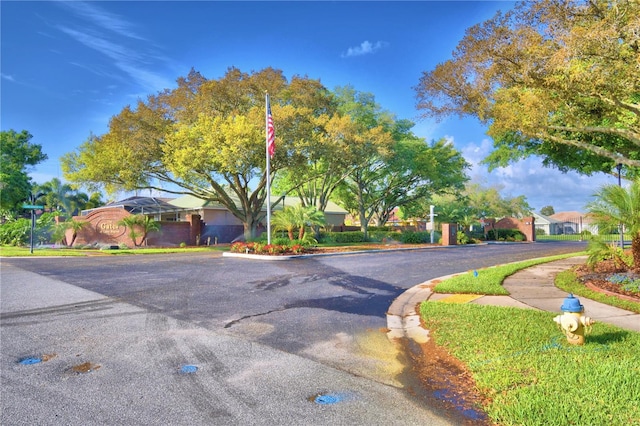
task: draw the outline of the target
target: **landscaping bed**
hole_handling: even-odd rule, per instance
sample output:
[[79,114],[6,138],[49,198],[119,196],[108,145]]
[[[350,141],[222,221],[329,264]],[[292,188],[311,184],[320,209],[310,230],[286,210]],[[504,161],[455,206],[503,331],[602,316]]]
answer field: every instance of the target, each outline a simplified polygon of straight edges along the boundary
[[605,294],[617,296],[627,300],[640,302],[640,274],[628,271],[621,271],[615,264],[613,260],[600,261],[595,265],[593,269],[584,264],[575,269],[577,279],[583,284],[593,290],[601,292]]

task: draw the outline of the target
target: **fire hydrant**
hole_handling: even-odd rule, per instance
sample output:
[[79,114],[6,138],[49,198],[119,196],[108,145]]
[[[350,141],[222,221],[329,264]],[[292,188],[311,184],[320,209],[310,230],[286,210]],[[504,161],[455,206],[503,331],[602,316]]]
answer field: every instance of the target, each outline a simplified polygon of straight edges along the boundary
[[584,307],[577,298],[570,293],[568,297],[564,301],[561,307],[563,314],[557,316],[553,319],[560,327],[567,338],[568,343],[575,345],[583,345],[584,343],[585,327],[589,327],[596,322],[592,318],[582,315],[584,311]]

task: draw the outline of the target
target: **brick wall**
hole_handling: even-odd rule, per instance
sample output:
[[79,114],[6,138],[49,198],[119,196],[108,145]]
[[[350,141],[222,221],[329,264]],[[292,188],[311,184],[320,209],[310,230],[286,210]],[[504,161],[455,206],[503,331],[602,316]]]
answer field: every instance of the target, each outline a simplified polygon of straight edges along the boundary
[[[121,220],[130,215],[126,210],[118,208],[106,208],[91,212],[86,216],[75,216],[72,220],[86,222],[86,224],[77,234],[74,246],[81,245],[100,244],[115,245],[124,244],[129,246],[133,246],[132,240],[128,237],[127,227],[116,224]],[[71,241],[72,235],[72,230],[67,230],[67,241]]]
[[535,221],[534,217],[526,217],[521,220],[514,218],[504,218],[496,222],[495,219],[483,219],[485,235],[490,229],[518,229],[525,235],[526,241],[535,241]]

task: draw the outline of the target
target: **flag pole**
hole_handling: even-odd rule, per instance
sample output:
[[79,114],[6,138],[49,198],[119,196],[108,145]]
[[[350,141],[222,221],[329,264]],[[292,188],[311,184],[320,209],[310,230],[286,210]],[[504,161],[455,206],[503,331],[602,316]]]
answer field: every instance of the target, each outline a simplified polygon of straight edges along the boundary
[[268,92],[265,92],[265,101],[266,105],[265,112],[265,138],[266,142],[265,147],[266,156],[267,192],[267,197],[266,195],[267,203],[267,240],[268,244],[271,244],[271,214],[270,191],[271,180],[270,175],[270,156],[269,147],[270,143],[269,128],[270,110],[269,97]]

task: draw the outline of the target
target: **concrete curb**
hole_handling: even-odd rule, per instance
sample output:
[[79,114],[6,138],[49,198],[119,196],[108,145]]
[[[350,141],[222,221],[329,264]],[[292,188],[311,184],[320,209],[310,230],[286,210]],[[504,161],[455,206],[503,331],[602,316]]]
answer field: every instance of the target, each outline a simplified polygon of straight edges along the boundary
[[388,331],[386,336],[392,340],[398,338],[402,338],[407,337],[419,343],[424,343],[429,340],[429,330],[422,328],[419,310],[419,304],[432,297],[433,293],[430,288],[435,281],[439,281],[453,277],[465,272],[435,278],[417,285],[407,290],[394,300],[390,306],[386,314]]
[[[422,327],[419,309],[420,303],[429,299],[438,300],[452,295],[433,293],[430,288],[435,283],[467,272],[463,272],[435,278],[417,285],[404,292],[393,301],[387,313],[387,337],[392,340],[398,338],[409,338],[419,343],[424,343],[429,340],[429,330]],[[631,330],[639,330],[640,326],[632,324],[640,315],[581,297],[586,308],[592,312],[597,320]],[[523,309],[534,309],[560,313],[560,305],[567,294],[563,293],[559,299],[548,299],[552,302],[546,304],[534,303],[530,299],[508,296],[498,296],[484,295],[469,303],[484,305],[511,307]],[[531,273],[536,268],[557,270],[558,266],[552,264],[557,261],[563,266],[560,270],[564,270],[576,263],[567,259],[576,259],[573,257],[540,264],[523,269],[519,272]],[[551,279],[551,283],[547,282],[546,285],[557,289]],[[585,256],[575,256],[579,259]],[[536,286],[541,284],[536,282]]]
[[462,247],[473,247],[483,245],[487,245],[487,243],[480,244],[453,245],[449,246],[433,246],[419,247],[397,248],[365,250],[341,252],[325,253],[290,255],[277,256],[279,255],[269,255],[251,254],[227,252],[222,253],[222,257],[232,257],[259,260],[263,260],[278,261],[295,259],[317,257],[321,257],[345,255],[353,255],[385,252],[406,251],[419,250],[442,249],[448,249]]

